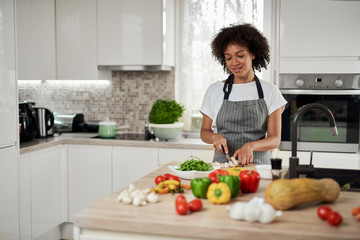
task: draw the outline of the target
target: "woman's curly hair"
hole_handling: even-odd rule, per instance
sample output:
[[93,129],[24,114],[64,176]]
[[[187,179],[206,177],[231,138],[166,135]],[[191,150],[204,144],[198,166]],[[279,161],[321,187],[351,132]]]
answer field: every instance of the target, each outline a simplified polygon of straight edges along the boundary
[[241,25],[235,25],[221,29],[219,33],[215,35],[215,36],[211,44],[212,53],[216,60],[218,60],[223,67],[224,71],[231,73],[227,67],[225,58],[224,53],[229,43],[233,43],[241,45],[246,46],[249,50],[255,57],[252,63],[252,69],[255,70],[261,71],[261,68],[266,68],[270,60],[269,45],[267,40],[256,28],[249,24],[243,24]]

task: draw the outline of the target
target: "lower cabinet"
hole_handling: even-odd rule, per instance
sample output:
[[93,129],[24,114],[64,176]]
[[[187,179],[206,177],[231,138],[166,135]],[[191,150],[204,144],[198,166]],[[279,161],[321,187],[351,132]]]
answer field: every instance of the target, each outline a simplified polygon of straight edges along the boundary
[[18,174],[18,155],[16,147],[12,147],[0,149],[0,191],[1,195],[0,202],[0,239],[17,240],[19,239],[19,210],[18,206],[19,192],[18,181],[19,183]]
[[197,157],[206,162],[210,162],[209,163],[213,161],[214,153],[215,150],[211,149],[213,150],[204,150],[196,149],[192,149],[192,155]]
[[124,188],[131,183],[139,179],[158,168],[158,148],[134,147],[114,147],[113,152],[113,192],[116,192]]
[[192,156],[197,157],[206,162],[212,162],[214,153],[214,150],[189,149],[169,148],[159,148],[159,166],[166,164],[169,162],[173,161],[177,161],[182,162],[188,159]]
[[112,193],[112,147],[108,146],[78,145],[69,145],[67,159],[68,157],[68,187],[69,221],[73,223],[74,214],[89,206],[98,199],[104,196]]
[[20,237],[21,240],[42,239],[52,230],[65,222],[73,222],[74,215],[94,202],[101,197],[120,191],[125,188],[131,183],[136,181],[155,170],[161,165],[171,161],[184,161],[192,155],[196,156],[206,161],[212,161],[213,150],[163,148],[106,146],[72,144],[58,146],[36,151],[21,155],[19,163]]
[[28,154],[22,155],[20,159],[20,233],[21,239],[35,239],[63,222],[63,215],[66,210],[61,208],[64,206],[61,202],[63,198],[62,193],[62,188],[67,181],[61,175],[61,160],[62,162],[61,146],[59,146],[33,152]]

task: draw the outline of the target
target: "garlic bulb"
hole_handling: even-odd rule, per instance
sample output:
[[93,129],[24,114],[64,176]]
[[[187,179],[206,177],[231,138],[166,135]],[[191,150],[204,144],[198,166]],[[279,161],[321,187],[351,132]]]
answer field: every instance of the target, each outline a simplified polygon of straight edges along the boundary
[[250,222],[254,222],[258,221],[262,223],[269,223],[273,221],[276,216],[282,216],[282,211],[276,211],[270,204],[264,203],[264,198],[255,197],[246,203],[242,202],[237,202],[227,208],[230,218],[238,220],[244,220]]

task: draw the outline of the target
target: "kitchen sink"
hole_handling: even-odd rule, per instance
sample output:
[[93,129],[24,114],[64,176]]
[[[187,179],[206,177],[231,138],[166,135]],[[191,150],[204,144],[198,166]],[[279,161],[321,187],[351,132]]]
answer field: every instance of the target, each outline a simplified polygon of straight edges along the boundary
[[342,169],[321,168],[314,168],[314,172],[312,176],[308,176],[311,178],[317,179],[326,178],[331,178],[338,182],[339,186],[341,187],[348,183],[351,183],[351,188],[347,191],[351,191],[360,192],[360,170]]

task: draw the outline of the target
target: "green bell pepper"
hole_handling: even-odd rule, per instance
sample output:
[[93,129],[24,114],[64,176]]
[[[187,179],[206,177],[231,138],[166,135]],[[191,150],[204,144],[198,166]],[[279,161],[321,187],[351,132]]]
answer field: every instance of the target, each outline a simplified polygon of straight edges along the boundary
[[237,197],[239,193],[240,189],[240,178],[237,176],[228,175],[224,176],[222,175],[218,175],[219,181],[219,182],[223,182],[227,184],[229,187],[231,191],[231,197]]
[[192,179],[190,183],[192,192],[195,197],[200,198],[206,199],[207,197],[207,191],[209,186],[212,182],[210,178],[206,177],[202,178],[198,178]]

